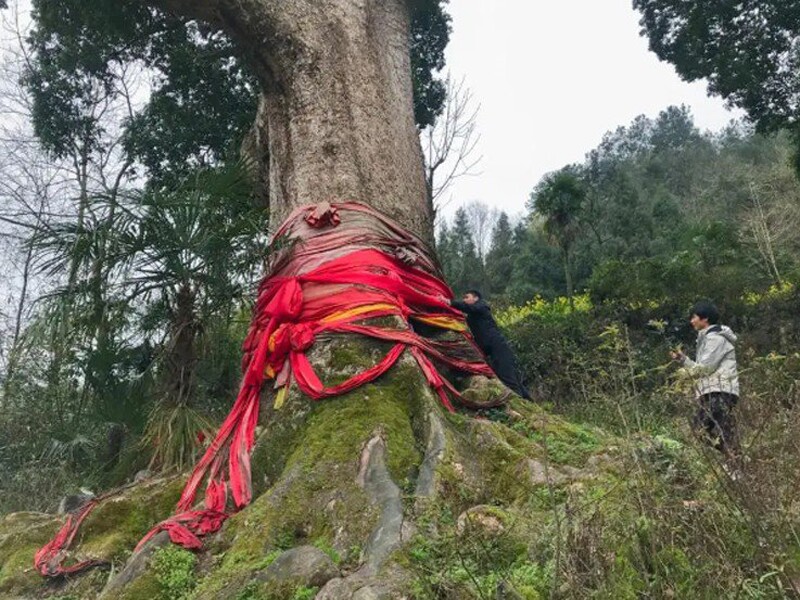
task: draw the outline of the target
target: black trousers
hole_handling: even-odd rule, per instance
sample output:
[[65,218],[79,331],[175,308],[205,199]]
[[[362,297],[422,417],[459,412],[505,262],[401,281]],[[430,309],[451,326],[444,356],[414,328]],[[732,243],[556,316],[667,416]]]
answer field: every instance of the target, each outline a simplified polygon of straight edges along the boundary
[[523,398],[530,400],[531,398],[530,394],[523,382],[516,364],[516,359],[511,349],[505,340],[493,340],[482,348],[487,357],[489,365],[504,385]]
[[736,427],[733,409],[738,401],[738,396],[729,393],[719,392],[713,392],[699,396],[698,401],[699,405],[692,422],[693,428],[699,433],[705,437],[709,444],[721,452],[729,456],[738,454],[738,444],[736,436]]

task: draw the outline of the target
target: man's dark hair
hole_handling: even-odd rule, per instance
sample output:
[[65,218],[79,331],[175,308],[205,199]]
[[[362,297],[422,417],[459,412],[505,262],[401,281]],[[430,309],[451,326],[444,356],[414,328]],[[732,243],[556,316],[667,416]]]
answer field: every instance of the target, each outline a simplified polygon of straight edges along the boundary
[[709,301],[699,301],[691,308],[690,316],[695,314],[702,319],[707,319],[710,324],[717,324],[719,321],[719,312],[715,305]]
[[469,289],[464,292],[466,294],[471,294],[475,296],[479,299],[482,299],[482,295],[479,290],[473,289]]

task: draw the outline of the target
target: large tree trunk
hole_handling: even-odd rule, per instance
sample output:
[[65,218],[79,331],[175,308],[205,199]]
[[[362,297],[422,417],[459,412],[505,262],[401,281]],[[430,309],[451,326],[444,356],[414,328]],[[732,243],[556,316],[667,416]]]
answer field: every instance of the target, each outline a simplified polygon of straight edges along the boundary
[[[258,2],[222,2],[210,13],[241,45],[255,67],[262,86],[261,104],[255,126],[262,179],[267,186],[273,232],[298,205],[354,200],[371,205],[433,246],[433,215],[427,196],[421,149],[414,119],[409,47],[410,4],[405,0],[262,0]],[[283,535],[294,547],[322,541],[350,560],[349,575],[326,586],[332,598],[346,598],[363,586],[386,590],[401,584],[404,578],[390,575],[389,559],[412,531],[411,504],[402,502],[400,486],[405,481],[419,498],[432,496],[437,486],[436,470],[447,445],[440,407],[415,362],[407,355],[387,376],[342,397],[316,403],[294,391],[281,410],[271,409],[275,395],[270,389],[263,394],[262,432],[256,445],[253,464],[254,504],[226,525],[227,553],[259,560],[265,546],[274,548]],[[326,385],[373,365],[386,351],[378,342],[336,336],[318,339],[308,353]],[[217,597],[220,591],[213,576],[201,584],[200,597]]]
[[323,201],[357,200],[372,205],[427,240],[433,240],[432,216],[426,193],[421,150],[413,115],[413,98],[409,51],[409,6],[405,0],[327,0],[319,3],[306,0],[222,3],[211,14],[239,42],[255,67],[262,85],[262,104],[257,125],[260,145],[259,160],[267,161],[270,206],[273,225],[282,221],[295,206]]

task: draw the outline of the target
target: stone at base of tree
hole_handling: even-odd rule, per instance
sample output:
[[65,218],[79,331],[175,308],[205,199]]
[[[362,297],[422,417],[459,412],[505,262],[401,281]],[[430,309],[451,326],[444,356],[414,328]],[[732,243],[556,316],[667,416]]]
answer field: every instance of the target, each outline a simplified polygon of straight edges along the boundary
[[488,405],[501,399],[506,401],[514,396],[513,392],[504,386],[502,382],[494,377],[492,379],[479,375],[468,378],[466,388],[461,392],[463,397],[469,401],[479,405]]
[[525,420],[524,416],[520,413],[510,408],[506,408],[506,413],[511,420],[515,422],[523,421]]
[[314,600],[403,600],[408,597],[405,592],[412,577],[410,573],[395,564],[389,564],[384,567],[378,575],[372,576],[365,575],[366,571],[362,569],[347,577],[331,579],[318,593]]
[[57,510],[57,514],[63,515],[77,511],[96,496],[93,492],[86,490],[82,490],[80,493],[66,496],[60,500]]
[[535,459],[528,459],[526,462],[531,484],[536,485],[553,484],[557,485],[565,482],[567,478],[565,475],[551,466],[547,466]]
[[496,535],[502,533],[505,529],[504,522],[504,515],[501,510],[491,506],[483,505],[479,505],[470,508],[460,514],[457,519],[456,524],[456,531],[458,535],[478,530],[490,535]]
[[582,469],[569,465],[559,465],[558,470],[552,465],[546,466],[541,462],[535,459],[529,458],[525,462],[530,483],[534,485],[543,485],[548,484],[559,485],[582,481],[594,478],[596,474],[593,469],[600,463],[590,464],[586,469]]
[[339,571],[331,559],[319,549],[313,546],[299,546],[282,553],[264,570],[256,574],[255,579],[272,584],[291,583],[313,587],[321,587],[331,580],[339,576]]

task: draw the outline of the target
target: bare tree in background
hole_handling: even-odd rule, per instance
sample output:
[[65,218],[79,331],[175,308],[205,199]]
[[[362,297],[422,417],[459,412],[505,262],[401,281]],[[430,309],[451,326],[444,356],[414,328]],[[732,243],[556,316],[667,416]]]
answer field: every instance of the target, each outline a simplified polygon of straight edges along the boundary
[[456,83],[449,74],[445,81],[447,92],[443,113],[438,117],[434,125],[424,129],[420,134],[425,160],[425,176],[429,202],[434,214],[448,203],[441,199],[454,181],[462,176],[473,175],[482,158],[477,152],[477,145],[481,137],[477,129],[477,117],[480,107],[475,105],[471,90],[465,86],[464,78]]
[[800,199],[797,194],[797,190],[792,186],[792,194],[787,197],[787,190],[774,189],[774,184],[760,187],[751,182],[749,194],[752,206],[745,214],[741,230],[743,242],[755,248],[758,263],[777,286],[781,286],[783,282],[779,257],[791,246],[797,244],[797,232],[800,227]]
[[[95,240],[95,249],[89,259],[79,256],[77,249],[81,242],[77,237],[63,248],[71,263],[65,272],[40,274],[36,262],[42,259],[30,241],[52,235],[65,223],[76,222],[78,233],[89,223],[110,223],[114,220],[115,200],[121,189],[135,178],[134,165],[122,155],[120,122],[133,116],[137,99],[147,95],[141,91],[145,81],[141,71],[134,67],[122,67],[111,87],[97,86],[96,100],[86,117],[103,123],[104,139],[99,143],[76,139],[71,153],[60,159],[44,151],[32,128],[32,101],[27,91],[20,83],[32,63],[26,43],[28,18],[20,4],[1,14],[4,62],[0,67],[0,113],[3,117],[0,129],[0,277],[7,285],[2,301],[7,305],[1,313],[0,370],[5,372],[4,380],[8,381],[13,373],[15,357],[35,300],[66,282],[68,288],[73,290],[82,279],[91,283],[98,326],[92,337],[100,345],[107,334],[105,311],[109,272],[106,263],[106,245],[104,239]],[[53,355],[57,363],[69,337],[71,304],[67,293],[60,320],[64,331],[53,336]],[[101,196],[109,201],[98,204],[91,200]]]
[[491,244],[491,235],[500,213],[496,208],[490,207],[484,202],[475,200],[468,203],[465,207],[468,216],[471,232],[478,257],[483,265],[485,262],[485,258]]
[[52,198],[63,193],[65,184],[64,172],[42,152],[30,126],[30,100],[19,82],[28,61],[24,43],[25,31],[21,22],[27,19],[13,6],[11,11],[2,15],[2,29],[5,60],[0,67],[0,113],[3,117],[0,126],[0,280],[4,282],[0,320],[0,371],[3,375],[3,397],[7,398],[7,384],[13,373],[23,330],[30,316],[34,297],[39,294],[42,281],[34,275],[34,248],[25,242],[32,236],[45,230],[53,213]]

